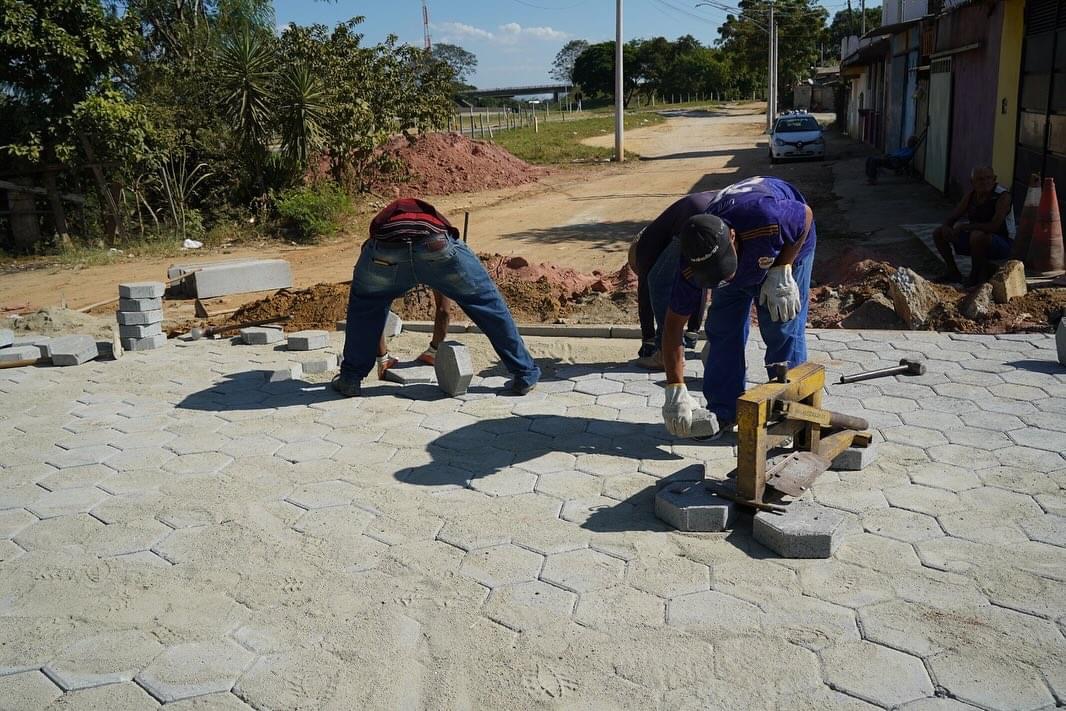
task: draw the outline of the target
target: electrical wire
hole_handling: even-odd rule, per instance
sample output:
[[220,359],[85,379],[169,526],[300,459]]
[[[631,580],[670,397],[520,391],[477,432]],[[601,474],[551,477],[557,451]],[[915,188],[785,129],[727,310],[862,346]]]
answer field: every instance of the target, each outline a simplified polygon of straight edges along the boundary
[[516,3],[530,8],[553,11],[560,10],[569,10],[582,5],[586,3],[583,2],[578,2],[568,5],[560,7],[550,7],[538,5],[527,1],[528,0],[512,0]]

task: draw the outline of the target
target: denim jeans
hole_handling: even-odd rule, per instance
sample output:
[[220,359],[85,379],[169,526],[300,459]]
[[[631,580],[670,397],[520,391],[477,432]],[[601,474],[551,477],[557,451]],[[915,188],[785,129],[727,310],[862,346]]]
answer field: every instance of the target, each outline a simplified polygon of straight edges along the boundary
[[680,238],[674,237],[655,262],[647,274],[648,290],[653,315],[656,323],[655,334],[656,347],[661,348],[663,327],[672,292],[673,286],[680,269],[681,250],[680,249]]
[[492,279],[477,257],[465,243],[448,237],[433,237],[420,242],[384,243],[372,239],[365,243],[354,271],[348,307],[341,375],[347,380],[361,381],[374,369],[379,339],[384,327],[391,302],[419,284],[425,284],[453,300],[488,338],[507,370],[515,377],[517,385],[532,385],[539,381],[541,372],[526,348],[507,306]]
[[[703,391],[708,403],[708,408],[721,421],[736,421],[736,400],[744,392],[746,383],[746,365],[745,350],[750,329],[752,304],[758,302],[761,285],[739,287],[730,284],[713,289],[706,325],[706,333],[710,347],[704,372]],[[793,263],[793,276],[799,288],[800,310],[794,319],[782,322],[773,321],[767,308],[761,305],[757,307],[759,329],[766,346],[765,364],[787,361],[790,368],[807,361],[807,354],[805,330],[808,312],[810,283],[814,255],[813,251]],[[814,224],[807,239],[816,239]]]

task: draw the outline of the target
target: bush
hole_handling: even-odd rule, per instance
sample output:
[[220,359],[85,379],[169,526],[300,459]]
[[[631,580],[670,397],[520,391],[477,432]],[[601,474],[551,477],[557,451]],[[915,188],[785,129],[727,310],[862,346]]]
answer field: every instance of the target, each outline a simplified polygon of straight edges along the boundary
[[309,241],[321,236],[333,233],[339,226],[339,219],[349,204],[348,195],[336,185],[324,183],[314,186],[302,186],[283,191],[275,201],[275,208],[280,218],[296,231],[299,239]]

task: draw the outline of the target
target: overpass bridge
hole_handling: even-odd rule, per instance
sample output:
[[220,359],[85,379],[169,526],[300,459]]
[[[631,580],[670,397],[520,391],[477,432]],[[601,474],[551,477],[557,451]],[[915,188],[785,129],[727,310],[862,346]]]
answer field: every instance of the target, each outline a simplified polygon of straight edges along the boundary
[[489,89],[481,89],[463,92],[462,96],[473,97],[497,97],[512,98],[518,96],[522,96],[546,94],[552,94],[554,101],[558,101],[560,96],[571,92],[572,86],[568,84],[546,84],[541,84],[524,86],[504,87]]

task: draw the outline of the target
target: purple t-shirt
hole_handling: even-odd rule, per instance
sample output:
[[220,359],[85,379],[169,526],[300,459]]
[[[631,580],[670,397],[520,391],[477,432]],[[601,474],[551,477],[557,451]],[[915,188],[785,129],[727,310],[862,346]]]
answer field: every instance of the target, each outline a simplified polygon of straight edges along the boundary
[[[740,287],[757,286],[761,283],[786,244],[794,244],[803,236],[806,222],[806,200],[795,187],[782,179],[771,177],[754,177],[734,184],[720,191],[705,212],[718,217],[735,230],[738,253],[737,272],[729,284]],[[680,315],[691,315],[700,306],[702,291],[700,287],[690,282],[679,270],[671,295],[670,310]],[[797,260],[814,252],[816,239],[813,230],[800,249]]]

